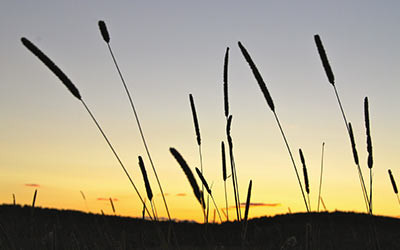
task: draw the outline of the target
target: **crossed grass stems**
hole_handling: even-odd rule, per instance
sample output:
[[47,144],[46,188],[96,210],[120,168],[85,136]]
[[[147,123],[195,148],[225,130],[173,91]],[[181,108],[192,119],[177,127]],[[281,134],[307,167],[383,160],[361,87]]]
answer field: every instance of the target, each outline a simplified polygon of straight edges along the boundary
[[[143,211],[146,212],[151,220],[158,220],[150,184],[147,175],[142,158],[139,155],[139,164],[145,184],[147,196],[151,204],[152,214],[148,209],[145,202],[113,146],[93,114],[83,99],[79,91],[72,82],[52,60],[48,57],[38,48],[26,38],[20,38],[23,45],[42,61],[61,81],[65,85],[75,98],[81,102],[105,140],[125,173],[143,205]],[[368,162],[368,166],[370,174],[370,187],[369,196],[366,188],[364,179],[359,162],[351,123],[347,121],[335,84],[335,79],[319,35],[315,35],[314,38],[321,60],[329,82],[333,87],[350,139],[353,155],[357,168],[361,187],[366,207],[368,213],[372,215],[372,197],[373,191],[372,168],[373,164],[372,147],[372,142],[370,132],[368,98],[366,97],[364,101],[364,111],[367,141]],[[239,188],[233,150],[233,141],[230,133],[232,121],[232,116],[229,112],[228,89],[228,68],[229,48],[227,48],[225,53],[223,76],[224,111],[226,119],[226,133],[231,169],[231,175],[227,177],[226,164],[225,145],[223,141],[221,143],[222,165],[222,177],[224,184],[226,213],[225,216],[229,221],[228,206],[228,201],[226,187],[226,182],[228,178],[232,179],[233,190],[235,202],[236,214],[237,221],[243,220],[247,228],[247,221],[250,204],[252,182],[250,179],[247,198],[244,218],[242,220],[239,192]],[[276,112],[274,103],[263,79],[250,55],[242,44],[238,41],[238,45],[254,76],[263,94],[268,106],[273,113],[275,119],[284,141],[298,181],[301,193],[307,212],[311,212],[310,192],[308,175],[304,157],[301,149],[299,149],[300,158],[303,166],[303,171],[305,190],[307,194],[307,200],[292,152],[280,121]],[[170,148],[171,153],[179,163],[191,185],[194,193],[202,208],[206,224],[208,221],[208,212],[209,204],[205,205],[204,192],[204,187],[212,200],[221,222],[222,218],[209,186],[204,176],[201,146],[201,141],[199,125],[193,97],[191,93],[189,96],[195,130],[197,144],[199,149],[200,169],[196,168],[196,172],[202,183],[202,189],[198,188],[197,183],[188,165],[176,149]],[[160,190],[169,221],[171,217],[162,187],[154,165],[134,103],[110,45],[110,37],[104,21],[99,21],[98,25],[103,39],[106,43],[130,103],[142,140],[147,156],[150,162]],[[324,142],[322,148],[320,180],[317,211],[319,211],[319,205],[322,200],[321,193],[323,168]],[[389,169],[389,174],[392,185],[400,205],[397,188],[391,171]],[[245,228],[243,231],[245,236]]]

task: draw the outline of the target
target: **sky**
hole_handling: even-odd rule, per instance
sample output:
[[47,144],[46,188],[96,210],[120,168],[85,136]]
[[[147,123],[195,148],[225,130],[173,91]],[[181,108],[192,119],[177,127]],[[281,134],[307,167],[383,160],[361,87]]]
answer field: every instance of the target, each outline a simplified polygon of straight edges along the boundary
[[[26,37],[41,49],[69,76],[96,117],[126,166],[141,194],[146,195],[138,163],[138,155],[143,156],[155,196],[155,203],[160,216],[167,216],[129,104],[106,44],[101,37],[98,27],[99,19],[106,22],[111,38],[110,43],[132,95],[173,219],[202,221],[202,211],[182,170],[169,151],[172,146],[181,153],[193,170],[200,165],[189,100],[190,92],[194,97],[201,130],[204,174],[211,186],[219,209],[224,207],[224,185],[222,179],[220,142],[226,141],[222,83],[223,61],[226,48],[230,47],[229,64],[229,92],[230,112],[233,116],[232,135],[241,201],[245,202],[249,180],[253,181],[251,217],[270,216],[289,212],[304,212],[305,208],[293,167],[273,115],[237,45],[240,40],[251,55],[266,83],[292,150],[300,173],[302,169],[297,149],[304,150],[310,181],[311,210],[317,207],[322,142],[325,142],[324,170],[322,196],[328,211],[339,210],[365,212],[365,207],[349,140],[332,85],[329,85],[312,36],[320,34],[336,79],[336,85],[348,119],[352,123],[364,178],[369,182],[363,109],[364,97],[369,96],[371,128],[374,157],[373,177],[374,213],[387,216],[400,216],[400,209],[386,170],[391,169],[399,184],[400,180],[399,154],[400,146],[399,92],[400,54],[398,47],[400,40],[400,3],[396,1],[224,1],[76,1],[15,1],[5,0],[0,9],[0,29],[2,36],[0,47],[0,203],[12,203],[12,193],[19,205],[31,204],[34,190],[38,189],[37,206],[112,214],[109,198],[113,197],[117,215],[141,216],[142,205],[114,156],[82,105],[43,64],[22,45],[20,37]],[[227,184],[229,205],[234,205],[231,178]],[[86,204],[80,192],[85,194]]]

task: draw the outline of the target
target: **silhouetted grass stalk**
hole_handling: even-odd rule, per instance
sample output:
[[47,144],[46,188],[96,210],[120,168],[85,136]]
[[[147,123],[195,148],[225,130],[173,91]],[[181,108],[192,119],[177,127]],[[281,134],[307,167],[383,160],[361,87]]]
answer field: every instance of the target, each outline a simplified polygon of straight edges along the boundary
[[154,219],[157,221],[158,219],[155,212],[154,208],[153,195],[149,180],[147,174],[143,160],[141,156],[138,156],[138,162],[143,178],[145,186],[147,197],[149,199]]
[[241,219],[241,212],[239,194],[238,190],[239,190],[237,181],[237,177],[235,165],[233,150],[233,141],[230,133],[231,129],[232,119],[232,115],[229,115],[227,122],[227,125],[226,130],[228,143],[229,149],[231,172],[235,201],[235,205],[237,216],[237,220],[240,221]]
[[286,146],[295,171],[302,195],[306,208],[307,212],[309,212],[310,211],[307,203],[302,184],[297,169],[291,150],[280,122],[276,112],[275,111],[275,107],[272,99],[264,81],[256,66],[253,61],[251,57],[243,45],[239,42],[238,43],[239,47],[244,57],[248,63],[252,71],[254,76],[257,81],[260,88],[263,94],[268,105],[273,113],[283,138]]
[[[224,112],[226,120],[226,130],[229,149],[230,162],[231,168],[231,174],[233,186],[233,190],[235,199],[235,207],[237,216],[237,220],[240,221],[241,219],[241,213],[240,200],[238,183],[237,179],[237,175],[234,157],[233,150],[233,142],[231,137],[230,132],[232,117],[229,112],[229,107],[228,84],[228,74],[229,52],[229,47],[227,47],[224,58],[223,75],[223,85],[224,107]],[[227,220],[229,220],[228,215],[228,209],[226,209],[227,215]],[[225,172],[225,180],[227,178]],[[226,199],[226,205],[227,203],[227,197]],[[224,180],[224,186],[225,182]],[[226,194],[226,188],[225,191]]]
[[323,199],[321,195],[320,199],[323,206],[326,212],[327,211],[328,211],[325,204]]
[[370,214],[372,214],[373,210],[372,198],[373,192],[373,181],[372,177],[373,157],[372,142],[370,128],[369,110],[368,97],[365,97],[364,102],[364,113],[366,132],[366,138],[368,156],[367,161],[368,167],[370,171],[369,170],[370,178],[370,193],[369,204]]
[[112,198],[110,196],[109,200],[111,205],[112,210],[114,214],[114,216],[116,212]]
[[348,124],[349,130],[349,134],[352,148],[353,156],[354,160],[358,170],[360,182],[366,206],[367,212],[370,213],[369,204],[368,194],[367,193],[364,180],[362,173],[362,171],[360,167],[358,155],[356,148],[356,146],[353,131],[351,123]]
[[396,194],[399,205],[400,205],[400,200],[397,187],[395,180],[392,173],[390,169],[389,168],[388,172],[391,183],[395,194]]
[[97,121],[92,113],[80,95],[79,91],[71,81],[52,60],[43,53],[43,52],[27,39],[23,37],[21,41],[25,47],[41,60],[62,82],[68,89],[83,105],[96,125],[105,140],[115,156],[123,170],[127,176],[137,194],[144,205],[149,216],[152,220],[152,218],[141,196],[134,183],[121,160],[120,159],[114,148],[107,137]]
[[86,198],[85,193],[84,195],[83,191],[80,191],[82,197],[85,203],[85,206],[88,213],[89,211]]
[[12,194],[13,198],[13,204],[15,207],[16,203],[16,198],[14,193]]
[[228,91],[228,70],[229,52],[229,47],[227,47],[224,59],[224,63],[223,78],[223,84],[224,102],[224,113],[227,120],[229,116],[229,110]]
[[203,214],[205,217],[205,206],[204,201],[203,194],[200,189],[194,176],[188,165],[182,156],[176,149],[171,147],[170,150],[171,153],[174,157],[181,167],[187,178],[192,188],[194,194],[196,198],[200,204],[202,208]]
[[[316,44],[321,60],[322,63],[329,82],[333,87],[335,92],[336,98],[338,102],[345,124],[348,133],[350,134],[350,130],[349,123],[347,120],[341,101],[335,84],[335,80],[334,75],[332,70],[324,48],[321,40],[318,34],[314,36],[314,40]],[[358,163],[358,158],[356,163],[358,171],[364,199],[367,205],[367,209],[368,213],[370,213],[368,196],[366,191],[364,183],[364,179],[362,175],[361,169]],[[354,158],[355,156],[355,144],[352,143],[353,152]]]
[[324,148],[325,144],[323,141],[322,145],[321,160],[320,180],[319,188],[318,203],[317,208],[317,212],[319,212],[320,202],[321,196],[322,184],[323,168],[324,151]]
[[[191,110],[193,118],[193,122],[195,130],[197,144],[198,146],[199,157],[201,173],[203,174],[203,164],[202,153],[201,140],[200,129],[197,114],[195,105],[194,100],[192,94],[189,94],[189,98],[190,102]],[[207,223],[208,219],[208,214],[209,208],[207,203],[207,211],[205,220]],[[201,191],[204,195],[204,185],[202,182]]]
[[242,231],[242,245],[243,245],[246,238],[247,232],[248,221],[248,217],[251,201],[252,182],[252,180],[250,180],[248,188],[246,204],[245,208],[245,212],[244,217]]
[[215,208],[214,213],[216,209],[218,214],[218,215],[221,222],[222,224],[222,218],[220,214],[219,210],[217,206],[213,196],[212,193],[211,189],[210,189],[206,180],[201,172],[198,168],[195,168],[198,175],[205,188],[212,200],[214,204]]
[[227,172],[226,171],[226,161],[225,148],[223,140],[221,143],[222,165],[222,167],[224,186],[225,199],[226,211],[226,215],[227,221],[229,221],[228,206],[227,192],[226,187]]
[[303,168],[303,172],[305,188],[307,194],[308,204],[310,210],[311,212],[311,206],[309,192],[310,194],[309,181],[308,174],[306,166],[305,159],[303,153],[301,149],[299,149],[299,152],[301,161]]
[[110,44],[110,38],[106,25],[104,21],[99,21],[98,23],[102,36],[104,40],[107,44],[109,51],[119,75],[123,85],[128,97],[133,113],[139,130],[144,147],[149,160],[152,167],[153,172],[155,176],[161,193],[166,210],[168,218],[171,222],[171,218],[168,207],[162,187],[156,170],[151,156],[149,148],[147,144],[141,124],[130,93],[115,57]]
[[35,206],[37,195],[37,189],[35,189],[35,190],[32,203],[32,208],[36,207]]

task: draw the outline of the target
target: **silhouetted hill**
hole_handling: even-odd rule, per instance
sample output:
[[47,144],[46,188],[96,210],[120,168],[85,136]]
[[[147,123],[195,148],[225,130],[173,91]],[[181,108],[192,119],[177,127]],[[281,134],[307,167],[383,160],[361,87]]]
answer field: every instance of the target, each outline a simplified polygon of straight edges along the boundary
[[[7,205],[1,205],[0,210],[0,249],[148,249],[167,248],[168,244],[171,248],[190,249],[255,249],[374,249],[375,238],[373,232],[376,231],[377,238],[381,249],[400,249],[400,219],[377,216],[371,217],[365,214],[338,212],[331,213],[291,214],[259,218],[250,220],[248,226],[246,240],[242,242],[242,223],[230,222],[219,225],[212,224],[206,225],[189,222],[174,222],[171,231],[170,222],[161,222],[155,223],[135,218],[89,214],[77,211],[36,208]],[[172,243],[166,242],[169,234]]]

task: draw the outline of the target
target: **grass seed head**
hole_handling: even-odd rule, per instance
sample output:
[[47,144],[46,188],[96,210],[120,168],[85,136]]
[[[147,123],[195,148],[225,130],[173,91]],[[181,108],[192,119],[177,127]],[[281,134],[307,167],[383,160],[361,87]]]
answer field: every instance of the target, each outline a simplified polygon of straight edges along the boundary
[[247,197],[245,210],[244,221],[246,222],[248,218],[249,211],[250,205],[251,194],[252,186],[252,180],[250,180],[249,184]]
[[314,36],[314,38],[318,51],[319,54],[325,71],[329,82],[333,85],[335,85],[335,80],[334,75],[330,66],[326,53],[321,40],[318,34]]
[[195,196],[200,203],[204,205],[204,202],[202,202],[202,195],[200,191],[199,187],[195,178],[187,163],[186,162],[179,152],[174,148],[170,148],[170,151],[172,155],[173,155],[181,167],[187,178],[193,190]]
[[147,174],[143,160],[141,156],[138,156],[139,166],[141,170],[145,185],[147,196],[150,202],[152,201],[153,195],[149,180]]
[[396,183],[394,178],[390,169],[388,171],[391,183],[395,194],[398,194],[398,191]]
[[109,198],[112,209],[112,210],[115,215],[115,209],[112,198],[111,197]]
[[228,144],[231,149],[233,148],[233,144],[231,136],[231,129],[232,119],[232,115],[229,115],[227,123],[226,129]]
[[244,46],[240,43],[242,42],[238,42],[238,45],[245,59],[248,63],[253,73],[253,74],[257,81],[262,92],[263,93],[268,105],[272,111],[273,112],[275,112],[275,107],[272,99],[270,94],[262,77],[253,61],[251,57]]
[[228,91],[228,69],[229,51],[229,47],[227,47],[224,60],[224,66],[223,81],[224,99],[224,107],[225,117],[228,118],[229,114],[229,110]]
[[189,94],[189,96],[191,108],[192,113],[193,117],[193,121],[194,123],[196,136],[197,142],[198,145],[202,145],[201,144],[200,130],[198,121],[197,114],[195,106],[194,101],[192,94]]
[[226,165],[226,161],[225,148],[223,140],[221,143],[221,147],[222,161],[222,167],[223,181],[226,181],[227,177]]
[[355,141],[352,127],[350,121],[349,123],[349,134],[351,142],[352,149],[353,153],[353,155],[356,165],[360,164],[359,163],[358,153],[357,153]]
[[299,152],[301,160],[303,167],[303,173],[304,177],[305,189],[308,195],[310,192],[309,185],[309,181],[308,174],[305,162],[304,156],[301,149],[299,149]]
[[206,180],[200,170],[196,167],[195,169],[199,177],[205,188],[207,192],[211,195],[211,189],[210,189],[208,184]]
[[372,168],[373,166],[373,161],[372,146],[372,142],[370,128],[369,110],[368,97],[365,97],[364,102],[364,113],[366,130],[367,144],[368,159],[367,162],[369,168]]
[[25,47],[41,60],[62,82],[68,89],[77,99],[81,100],[81,96],[78,90],[74,85],[71,80],[67,77],[57,65],[48,57],[37,47],[25,37],[24,36],[21,40],[21,41]]
[[110,42],[110,38],[105,22],[102,20],[101,19],[98,23],[101,34],[105,42],[108,43]]

